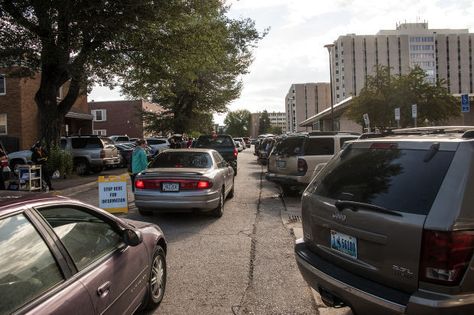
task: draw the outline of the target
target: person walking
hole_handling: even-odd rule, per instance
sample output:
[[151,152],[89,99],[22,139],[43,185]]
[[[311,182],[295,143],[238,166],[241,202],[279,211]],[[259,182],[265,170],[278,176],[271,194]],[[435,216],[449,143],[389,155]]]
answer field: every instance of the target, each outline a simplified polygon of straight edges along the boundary
[[49,168],[47,165],[48,156],[46,150],[45,150],[40,142],[38,142],[34,145],[33,150],[33,152],[31,158],[32,162],[37,165],[41,165],[41,169],[42,179],[47,185],[50,191],[54,190],[52,186],[50,172]]
[[130,174],[132,185],[132,191],[134,191],[135,190],[134,183],[136,175],[141,172],[147,168],[148,162],[145,150],[146,145],[146,141],[144,139],[140,139],[135,143],[137,144],[133,152],[132,151],[131,162],[131,174]]

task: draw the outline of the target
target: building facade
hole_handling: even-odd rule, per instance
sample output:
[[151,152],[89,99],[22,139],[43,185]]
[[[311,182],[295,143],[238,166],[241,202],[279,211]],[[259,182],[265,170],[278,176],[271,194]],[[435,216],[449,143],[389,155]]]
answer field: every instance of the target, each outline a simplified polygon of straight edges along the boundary
[[[15,78],[5,77],[0,69],[0,139],[6,147],[9,152],[26,149],[28,149],[38,140],[40,133],[40,122],[38,108],[34,100],[35,95],[39,88],[41,76],[42,75],[38,74],[32,78]],[[64,124],[60,135],[83,133],[89,135],[92,131],[92,115],[89,114],[86,95],[80,95],[69,112],[65,115]],[[67,94],[67,83],[60,90],[58,97],[58,102]]]
[[287,126],[286,117],[286,113],[284,112],[268,112],[269,120],[270,118],[270,123],[272,127],[281,128],[282,133],[285,133],[286,131]]
[[331,102],[330,87],[329,83],[304,83],[302,84],[292,84],[285,98],[286,131],[287,132],[309,131],[311,128],[299,126],[299,123],[313,116],[327,108],[330,107]]
[[118,101],[113,101],[89,102],[90,113],[93,115],[93,133],[99,135],[107,136],[118,135],[127,135],[132,138],[141,138],[153,135],[145,133],[145,125],[141,115],[141,111],[152,112],[158,114],[164,110],[160,105],[142,100],[122,100]]
[[374,70],[377,65],[389,66],[392,74],[407,74],[416,64],[426,71],[428,81],[433,83],[438,79],[445,79],[450,92],[454,95],[465,93],[474,94],[474,74],[472,66],[474,61],[474,34],[465,29],[428,29],[428,23],[424,23],[406,23],[398,24],[395,30],[381,30],[375,35],[360,35],[350,34],[339,37],[333,44],[327,45],[331,62],[330,67],[333,98],[334,105],[351,96],[357,96],[364,86],[366,77],[374,74]]

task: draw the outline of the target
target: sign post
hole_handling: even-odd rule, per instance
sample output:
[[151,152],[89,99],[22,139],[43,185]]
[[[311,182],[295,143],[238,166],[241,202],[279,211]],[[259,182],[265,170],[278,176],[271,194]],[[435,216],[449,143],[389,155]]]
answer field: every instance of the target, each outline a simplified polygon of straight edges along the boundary
[[470,112],[470,106],[469,95],[467,94],[462,94],[461,97],[461,111],[462,113],[466,113]]
[[400,128],[400,108],[395,108],[394,111],[395,115],[395,119],[397,122],[397,128]]
[[369,117],[367,113],[364,113],[363,115],[363,119],[367,129],[368,129],[368,133],[369,132],[371,131],[370,126],[370,121]]
[[416,129],[417,125],[417,104],[413,104],[412,107],[412,117],[414,120],[414,126]]
[[99,207],[109,212],[114,213],[122,212],[123,213],[128,213],[128,204],[127,181],[127,175],[122,175],[120,176],[99,176],[98,180],[99,192]]

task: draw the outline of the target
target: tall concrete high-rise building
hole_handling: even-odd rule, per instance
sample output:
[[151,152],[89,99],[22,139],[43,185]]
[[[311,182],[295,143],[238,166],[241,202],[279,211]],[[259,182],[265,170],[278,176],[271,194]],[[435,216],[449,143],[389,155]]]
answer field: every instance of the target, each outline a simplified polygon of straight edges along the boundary
[[[283,134],[284,133],[286,132],[287,123],[286,125],[286,113],[282,112],[267,112],[270,120],[270,125],[273,127],[277,127],[281,128]],[[260,112],[256,113],[251,113],[250,122],[250,135],[252,138],[256,138],[259,134],[260,120],[261,114],[263,113]]]
[[287,126],[286,131],[289,132],[308,131],[312,129],[306,127],[299,127],[299,123],[329,107],[331,102],[330,89],[329,83],[304,83],[302,84],[292,84],[285,98],[285,109]]
[[364,86],[366,77],[373,74],[375,66],[381,65],[390,67],[393,74],[407,74],[416,64],[427,72],[427,80],[434,83],[438,79],[445,79],[450,93],[457,95],[463,93],[474,94],[474,74],[472,66],[474,62],[473,48],[474,44],[474,34],[467,29],[428,29],[428,23],[402,23],[397,25],[395,30],[381,30],[375,35],[360,35],[350,34],[339,37],[333,44],[327,45],[329,51],[331,79],[333,94],[333,103],[336,104],[350,96],[356,96]]

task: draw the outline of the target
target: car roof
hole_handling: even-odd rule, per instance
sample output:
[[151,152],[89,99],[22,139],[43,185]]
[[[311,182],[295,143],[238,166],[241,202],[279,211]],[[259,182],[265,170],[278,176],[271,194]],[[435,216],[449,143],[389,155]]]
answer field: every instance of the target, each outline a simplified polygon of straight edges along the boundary
[[397,129],[386,131],[379,133],[367,133],[360,136],[360,140],[381,140],[400,141],[404,140],[413,141],[417,140],[434,141],[447,141],[456,142],[474,140],[474,126],[436,126],[434,127],[406,128],[402,129]]
[[73,201],[73,200],[66,197],[53,195],[46,193],[38,193],[23,191],[9,191],[0,191],[0,216],[14,212],[26,206],[34,206],[39,204],[43,205],[52,203],[63,202],[66,200]]

